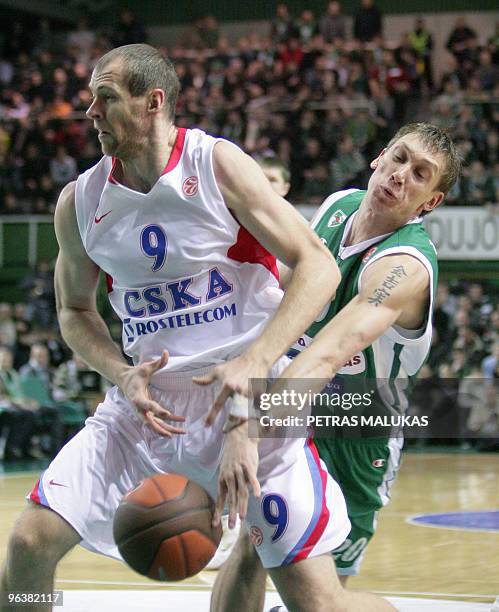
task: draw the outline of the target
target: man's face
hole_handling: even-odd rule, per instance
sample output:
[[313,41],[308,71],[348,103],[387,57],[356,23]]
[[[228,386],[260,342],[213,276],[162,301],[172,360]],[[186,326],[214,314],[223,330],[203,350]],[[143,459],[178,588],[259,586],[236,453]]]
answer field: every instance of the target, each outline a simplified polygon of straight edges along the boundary
[[402,224],[426,211],[431,211],[443,201],[444,194],[437,189],[445,163],[442,155],[433,153],[427,150],[416,134],[408,134],[397,141],[384,151],[371,163],[371,167],[374,171],[369,181],[368,190],[371,196],[371,206],[377,210],[391,214]]
[[290,188],[290,184],[284,180],[281,170],[279,168],[269,167],[262,167],[263,171],[265,175],[269,181],[273,189],[276,193],[282,197],[286,196]]
[[122,80],[122,68],[121,61],[115,60],[105,65],[101,71],[94,70],[89,85],[93,97],[92,102],[86,113],[89,118],[93,120],[95,128],[98,132],[98,136],[103,154],[122,158],[126,158],[134,155],[147,138],[147,132],[149,121],[147,112],[148,96],[132,97]]
[[13,357],[11,352],[7,350],[1,350],[0,353],[0,370],[11,370],[13,365]]
[[47,368],[49,364],[49,356],[48,351],[46,347],[38,346],[34,346],[31,350],[31,356],[30,354],[31,359],[37,362],[42,368]]

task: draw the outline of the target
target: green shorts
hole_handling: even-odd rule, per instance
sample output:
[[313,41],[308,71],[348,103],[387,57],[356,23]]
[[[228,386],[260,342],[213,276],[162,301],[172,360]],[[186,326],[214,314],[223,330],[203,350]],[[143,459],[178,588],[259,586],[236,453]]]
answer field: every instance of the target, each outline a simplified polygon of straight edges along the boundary
[[320,457],[325,463],[329,472],[340,485],[346,500],[348,514],[352,527],[350,533],[344,543],[333,552],[339,575],[357,575],[368,543],[372,537],[376,528],[378,510],[387,504],[390,498],[390,491],[399,468],[403,438],[357,439],[314,439]]

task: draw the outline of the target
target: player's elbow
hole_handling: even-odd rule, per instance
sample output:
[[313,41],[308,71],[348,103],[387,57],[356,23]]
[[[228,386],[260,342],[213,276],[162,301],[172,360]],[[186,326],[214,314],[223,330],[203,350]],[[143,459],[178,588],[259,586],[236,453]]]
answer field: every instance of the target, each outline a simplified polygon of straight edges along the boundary
[[329,251],[321,243],[317,247],[317,252],[314,265],[314,269],[319,279],[324,291],[328,293],[328,299],[333,299],[335,296],[337,288],[341,280],[341,274],[334,258]]
[[71,329],[74,324],[74,313],[72,309],[63,304],[60,300],[56,300],[56,307],[57,317],[59,324],[61,335],[66,342],[68,333]]

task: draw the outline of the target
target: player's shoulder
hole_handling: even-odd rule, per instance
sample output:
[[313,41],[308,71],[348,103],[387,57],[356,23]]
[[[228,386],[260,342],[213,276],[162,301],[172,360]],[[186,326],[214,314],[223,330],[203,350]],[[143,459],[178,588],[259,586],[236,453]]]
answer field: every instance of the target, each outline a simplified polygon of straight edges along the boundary
[[191,128],[187,129],[179,128],[179,130],[183,130],[183,135],[182,139],[184,142],[184,146],[191,155],[197,151],[201,151],[205,149],[212,149],[217,143],[226,143],[235,147],[237,147],[225,139],[211,135],[198,128]]
[[115,162],[114,158],[107,156],[103,156],[98,162],[77,177],[75,189],[75,204],[78,214],[85,216],[93,214],[99,203],[103,191],[108,182],[113,182],[112,176],[112,172]]
[[55,211],[55,215],[56,221],[58,216],[66,214],[69,210],[74,209],[76,186],[76,180],[68,183],[64,186],[59,195]]
[[107,156],[103,156],[99,161],[79,175],[76,181],[76,191],[78,193],[84,190],[89,186],[97,185],[102,188],[108,180],[110,180],[114,163],[115,163],[114,158]]
[[351,201],[352,203],[356,203],[364,197],[365,191],[357,188],[348,188],[335,192],[331,193],[324,201],[322,205],[330,205],[335,203],[341,200],[346,201]]
[[403,249],[415,249],[422,253],[433,263],[437,261],[437,253],[436,248],[427,232],[422,219],[420,218],[412,221],[399,228],[392,236],[386,240],[383,246],[388,247],[397,245]]
[[330,221],[334,226],[342,224],[350,214],[358,208],[366,192],[356,188],[350,188],[332,193],[326,198],[314,215],[311,222],[311,226],[315,229],[324,218],[328,218],[328,226]]
[[223,138],[213,136],[197,128],[193,128],[185,130],[183,150],[184,154],[184,163],[198,165],[200,172],[212,171],[216,170],[219,166],[230,167],[241,164],[241,158],[246,156],[240,148],[235,144]]
[[59,196],[56,207],[54,217],[54,226],[57,237],[60,244],[63,237],[71,234],[77,223],[76,218],[75,200],[76,186],[76,181],[70,181],[62,190]]

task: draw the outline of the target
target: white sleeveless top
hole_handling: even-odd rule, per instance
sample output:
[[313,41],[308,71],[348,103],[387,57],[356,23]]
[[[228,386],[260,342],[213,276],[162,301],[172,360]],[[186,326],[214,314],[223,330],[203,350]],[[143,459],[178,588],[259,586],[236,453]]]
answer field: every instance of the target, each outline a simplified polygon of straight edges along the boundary
[[278,284],[275,258],[258,243],[234,218],[225,204],[214,177],[212,154],[216,139],[199,130],[180,128],[167,167],[149,193],[143,194],[119,184],[113,177],[114,160],[107,155],[77,179],[75,197],[77,221],[83,244],[90,258],[106,273],[110,302],[123,323],[122,339],[124,350],[137,363],[159,357],[164,348],[171,354],[166,371],[187,371],[213,365],[238,355],[259,335],[283,298]]

